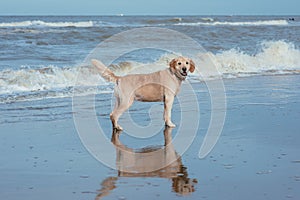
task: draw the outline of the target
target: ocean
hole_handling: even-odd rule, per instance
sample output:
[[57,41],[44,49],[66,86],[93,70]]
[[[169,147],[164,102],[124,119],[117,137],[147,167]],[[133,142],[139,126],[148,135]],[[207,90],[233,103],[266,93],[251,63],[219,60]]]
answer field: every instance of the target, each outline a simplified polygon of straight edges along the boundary
[[[237,78],[247,76],[289,74],[300,74],[300,17],[278,16],[0,16],[0,103],[10,103],[18,101],[28,101],[47,98],[71,97],[79,69],[84,60],[97,45],[115,34],[135,28],[150,27],[168,28],[182,33],[197,41],[207,52],[217,67],[223,78]],[[153,52],[135,54],[122,61],[136,65],[119,69],[122,75],[127,74],[130,69],[145,63],[149,64],[154,63],[166,64],[168,56],[165,52]],[[90,79],[93,75],[86,74],[87,79],[83,84],[102,84]],[[112,87],[107,87],[106,91],[111,91]],[[116,65],[124,66],[120,62]]]

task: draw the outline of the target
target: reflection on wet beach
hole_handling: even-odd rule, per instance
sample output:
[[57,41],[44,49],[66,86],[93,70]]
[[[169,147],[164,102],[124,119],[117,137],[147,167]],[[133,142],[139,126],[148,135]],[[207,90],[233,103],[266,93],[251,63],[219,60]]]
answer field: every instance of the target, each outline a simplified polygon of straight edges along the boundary
[[116,164],[118,171],[118,176],[114,177],[109,177],[102,181],[100,189],[96,199],[100,199],[105,196],[109,195],[112,190],[116,188],[117,182],[119,177],[125,177],[129,178],[134,177],[157,177],[169,179],[172,181],[172,186],[171,190],[181,195],[186,195],[195,191],[194,186],[197,182],[197,179],[193,179],[189,178],[188,173],[188,169],[183,164],[180,155],[178,155],[172,142],[172,128],[165,127],[164,132],[164,145],[160,147],[146,147],[141,149],[137,149],[129,148],[122,143],[119,138],[121,131],[113,131],[111,141],[115,145],[116,151]]

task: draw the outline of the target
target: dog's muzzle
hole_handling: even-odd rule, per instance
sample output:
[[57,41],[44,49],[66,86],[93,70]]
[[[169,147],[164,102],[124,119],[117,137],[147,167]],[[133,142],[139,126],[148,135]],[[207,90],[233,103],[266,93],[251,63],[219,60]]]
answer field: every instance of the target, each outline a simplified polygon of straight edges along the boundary
[[186,75],[187,77],[187,68],[186,67],[182,67],[180,74],[185,77]]
[[185,71],[179,73],[181,74],[181,75],[185,77],[186,75],[187,77],[187,72]]

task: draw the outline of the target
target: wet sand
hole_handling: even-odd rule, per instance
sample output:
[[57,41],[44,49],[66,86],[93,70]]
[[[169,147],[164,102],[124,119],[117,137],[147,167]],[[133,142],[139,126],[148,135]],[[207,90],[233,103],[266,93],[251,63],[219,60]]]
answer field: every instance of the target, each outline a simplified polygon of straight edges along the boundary
[[[300,199],[300,193],[300,94],[300,76],[263,76],[225,80],[225,84],[227,99],[227,113],[225,125],[221,137],[212,152],[204,159],[198,159],[198,153],[208,126],[210,115],[209,95],[204,83],[194,83],[199,100],[200,112],[200,126],[195,139],[190,147],[182,156],[178,155],[175,145],[164,148],[175,135],[178,129],[163,129],[156,135],[147,139],[135,139],[126,134],[126,131],[119,133],[113,133],[109,119],[110,105],[105,103],[97,108],[97,115],[106,134],[116,145],[116,170],[108,168],[95,159],[83,146],[76,131],[72,115],[72,100],[67,98],[63,99],[52,99],[29,102],[19,102],[0,105],[1,114],[0,121],[0,199],[10,200],[17,199],[174,199]],[[146,124],[149,116],[144,112],[146,105],[138,102],[131,109],[137,123]],[[174,160],[171,164],[162,169],[149,172],[150,168],[170,160]],[[178,103],[174,102],[173,111],[174,123],[178,123],[180,116],[178,109]],[[97,95],[97,103],[110,101],[111,94]],[[151,157],[143,158],[143,153],[149,153],[157,150],[161,150],[159,154]],[[120,124],[125,123],[127,119],[121,119]]]

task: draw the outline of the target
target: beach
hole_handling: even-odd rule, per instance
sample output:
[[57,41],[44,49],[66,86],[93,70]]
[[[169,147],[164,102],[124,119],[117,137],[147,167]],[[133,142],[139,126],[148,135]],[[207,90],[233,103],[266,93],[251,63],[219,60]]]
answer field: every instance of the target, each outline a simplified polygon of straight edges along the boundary
[[[0,189],[0,199],[12,200],[21,199],[120,199],[252,199],[299,199],[300,173],[300,106],[300,42],[298,37],[300,30],[299,16],[293,16],[293,21],[287,16],[254,16],[0,16]],[[172,119],[177,126],[172,129],[163,125],[163,103],[136,103],[118,121],[125,130],[121,132],[113,132],[109,115],[114,105],[114,84],[106,82],[88,62],[94,58],[99,59],[119,76],[148,73],[167,68],[171,59],[178,55],[191,56],[197,64],[195,73],[189,74],[173,104]],[[200,153],[204,144],[210,144],[205,153]],[[213,142],[205,140],[209,132]],[[211,122],[220,129],[211,128]]]
[[[193,143],[180,159],[184,172],[175,176],[184,176],[193,186],[193,190],[183,193],[177,192],[174,188],[174,178],[155,173],[148,175],[138,173],[129,175],[106,167],[90,155],[80,141],[73,122],[71,102],[70,98],[43,100],[32,101],[29,105],[26,101],[12,104],[1,104],[1,148],[0,152],[1,166],[1,199],[108,199],[219,199],[298,199],[300,195],[298,190],[300,182],[299,131],[299,75],[293,76],[262,76],[238,79],[226,80],[225,84],[227,99],[227,114],[226,121],[222,134],[212,152],[205,159],[199,159],[198,154],[209,120],[209,99],[203,83],[198,83],[199,92],[197,94],[201,111],[201,124]],[[161,130],[155,137],[137,140],[123,133],[119,139],[121,143],[132,149],[139,149],[164,144],[164,130]],[[110,108],[106,107],[99,119],[104,121],[103,125],[108,137],[112,137],[112,132],[109,116]],[[97,96],[99,100],[110,98],[112,94],[102,94]],[[173,113],[175,119],[179,116],[178,106],[175,103]],[[141,111],[141,104],[135,104],[132,109]],[[142,111],[139,120],[145,120]],[[171,133],[176,133],[176,127]]]

